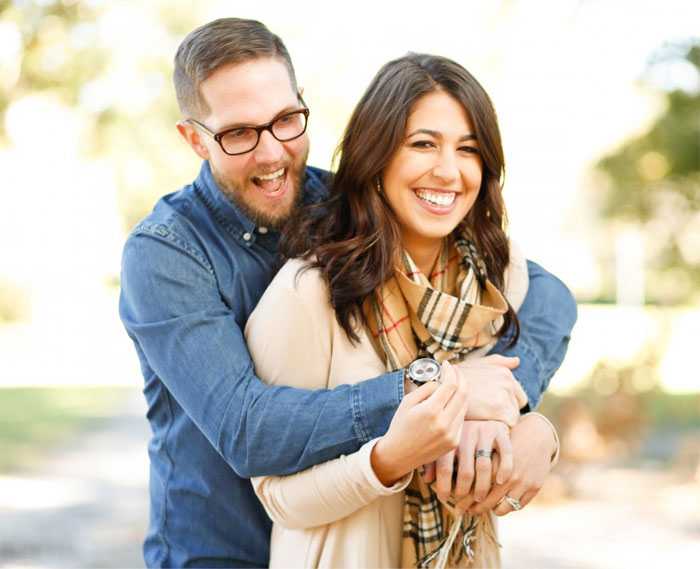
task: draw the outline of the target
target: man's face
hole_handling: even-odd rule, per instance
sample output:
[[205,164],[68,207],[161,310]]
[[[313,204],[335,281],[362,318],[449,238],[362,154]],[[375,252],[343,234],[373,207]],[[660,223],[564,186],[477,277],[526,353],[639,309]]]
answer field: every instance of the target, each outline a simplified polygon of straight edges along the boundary
[[[246,215],[257,224],[279,228],[288,218],[300,197],[309,144],[307,133],[291,141],[280,142],[268,131],[263,131],[255,149],[247,153],[233,156],[226,154],[212,137],[198,131],[202,151],[197,154],[209,160],[213,176],[222,192]],[[284,113],[301,107],[297,94],[293,89],[287,68],[279,58],[258,58],[244,63],[227,65],[219,69],[200,85],[201,93],[212,111],[200,121],[213,132],[236,126],[256,126],[268,123]]]

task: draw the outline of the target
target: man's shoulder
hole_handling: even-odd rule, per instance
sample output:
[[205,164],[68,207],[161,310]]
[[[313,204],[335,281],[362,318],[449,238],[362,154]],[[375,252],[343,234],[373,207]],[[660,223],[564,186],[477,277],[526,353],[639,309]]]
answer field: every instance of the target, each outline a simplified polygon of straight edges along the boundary
[[326,170],[311,166],[307,166],[304,184],[305,188],[305,204],[319,203],[327,199],[330,185],[332,178],[332,174]]
[[135,225],[130,234],[132,236],[142,233],[165,236],[172,231],[175,226],[184,219],[188,219],[193,209],[196,198],[193,184],[188,184],[180,189],[161,197],[154,206],[152,210],[148,215]]
[[136,266],[141,271],[149,272],[184,255],[190,257],[205,268],[209,273],[213,273],[212,260],[202,247],[201,243],[208,230],[205,228],[215,226],[213,220],[209,218],[206,207],[202,206],[192,183],[159,199],[151,212],[132,229],[124,245],[122,257],[122,273],[133,272]]

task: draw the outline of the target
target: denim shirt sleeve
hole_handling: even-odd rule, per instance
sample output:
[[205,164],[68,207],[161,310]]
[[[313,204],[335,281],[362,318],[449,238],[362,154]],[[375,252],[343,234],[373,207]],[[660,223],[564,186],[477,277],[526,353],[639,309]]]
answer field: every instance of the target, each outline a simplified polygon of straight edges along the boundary
[[523,410],[523,413],[536,408],[553,375],[562,363],[567,350],[571,332],[577,317],[577,305],[570,291],[560,280],[535,263],[528,261],[529,289],[523,304],[518,312],[520,328],[520,335],[516,345],[508,349],[509,335],[504,335],[490,352],[507,356],[516,356],[520,358],[520,364],[513,372],[527,394],[529,403]]
[[145,230],[134,234],[127,240],[122,261],[122,292],[120,300],[120,316],[139,353],[147,382],[159,378],[195,424],[239,476],[285,475],[357,450],[366,442],[385,433],[403,395],[402,373],[395,372],[352,385],[344,385],[332,390],[309,391],[282,386],[267,386],[257,378],[240,328],[232,311],[221,299],[214,272],[203,254],[169,231]]

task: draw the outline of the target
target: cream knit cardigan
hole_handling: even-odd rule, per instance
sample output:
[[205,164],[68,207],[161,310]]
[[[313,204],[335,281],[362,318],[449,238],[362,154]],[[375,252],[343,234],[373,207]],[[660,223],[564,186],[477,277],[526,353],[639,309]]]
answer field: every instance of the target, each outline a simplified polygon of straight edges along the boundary
[[[408,483],[410,474],[388,489],[377,479],[370,465],[370,453],[378,438],[366,443],[355,453],[317,465],[296,474],[281,477],[267,476],[252,479],[255,491],[273,522],[270,567],[336,567],[359,568],[399,567],[401,554],[403,490]],[[377,376],[386,372],[385,363],[379,358],[365,330],[360,331],[360,344],[352,345],[339,325],[329,302],[327,288],[316,268],[297,274],[304,262],[291,259],[276,275],[249,319],[245,329],[247,343],[255,365],[256,375],[269,384],[284,384],[307,389],[333,388],[339,385]],[[528,277],[525,259],[516,247],[511,247],[511,262],[506,277],[506,297],[517,311],[527,294]],[[486,346],[473,355],[484,355],[491,346]]]

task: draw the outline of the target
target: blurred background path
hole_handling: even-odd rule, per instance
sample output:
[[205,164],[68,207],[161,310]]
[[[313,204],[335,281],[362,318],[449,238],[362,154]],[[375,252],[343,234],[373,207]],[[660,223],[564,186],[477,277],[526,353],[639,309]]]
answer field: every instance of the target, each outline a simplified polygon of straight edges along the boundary
[[[0,566],[7,568],[60,567],[91,568],[143,567],[140,549],[147,523],[148,429],[144,416],[145,408],[141,392],[134,389],[123,393],[111,416],[49,451],[31,467],[0,477]],[[556,469],[537,499],[524,511],[501,519],[500,527],[504,569],[541,568],[621,569],[626,568],[693,567],[700,556],[700,495],[696,482],[667,470],[615,468],[608,466],[575,466],[565,460]]]
[[33,463],[31,468],[22,469],[0,477],[0,566],[10,568],[55,567],[87,568],[142,567],[141,544],[147,527],[148,507],[148,468],[147,445],[149,431],[145,416],[145,403],[140,392],[133,389],[113,411],[113,416],[78,434],[59,446],[48,450],[43,458]]

